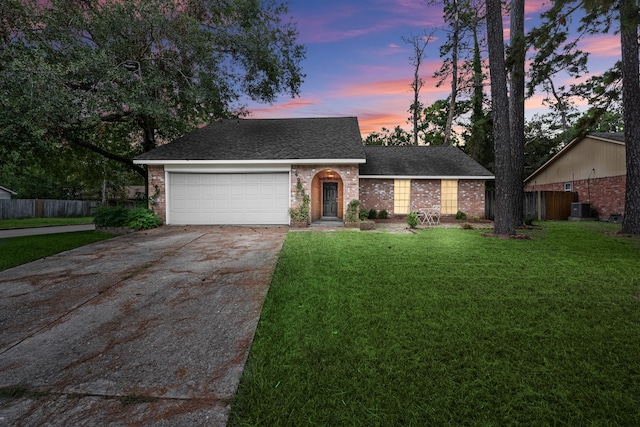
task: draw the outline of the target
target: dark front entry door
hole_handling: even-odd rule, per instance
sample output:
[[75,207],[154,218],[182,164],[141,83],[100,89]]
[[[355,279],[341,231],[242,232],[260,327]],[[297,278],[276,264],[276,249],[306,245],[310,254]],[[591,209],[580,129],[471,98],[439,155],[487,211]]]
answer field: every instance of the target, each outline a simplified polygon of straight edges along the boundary
[[337,212],[338,202],[338,187],[337,183],[331,182],[323,183],[323,217],[337,217],[338,211]]

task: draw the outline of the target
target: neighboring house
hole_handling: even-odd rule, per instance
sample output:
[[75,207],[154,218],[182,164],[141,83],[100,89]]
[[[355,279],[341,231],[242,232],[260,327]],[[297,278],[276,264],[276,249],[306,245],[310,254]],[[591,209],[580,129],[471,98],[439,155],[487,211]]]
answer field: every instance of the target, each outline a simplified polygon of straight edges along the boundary
[[590,203],[597,212],[599,217],[605,219],[614,214],[623,214],[626,188],[626,158],[624,138],[624,133],[594,133],[572,141],[525,180],[525,191],[570,191],[578,193],[579,203]]
[[[484,213],[484,181],[494,177],[458,149],[451,147],[363,147],[357,119],[353,117],[335,118],[271,119],[238,119],[217,121],[135,158],[134,163],[148,165],[150,195],[157,194],[153,209],[168,224],[289,224],[289,210],[296,202],[296,188],[298,179],[311,199],[311,220],[343,218],[349,201],[365,197],[361,206],[371,209],[386,209],[391,214],[407,214],[406,203],[396,209],[388,204],[409,181],[409,205],[441,205],[441,187],[445,181],[457,184],[448,200],[456,199],[456,211],[468,208],[466,213],[482,217]],[[387,155],[398,158],[391,169],[382,155],[376,153],[388,149]],[[384,197],[374,189],[379,182],[386,187]],[[408,169],[401,168],[403,160],[410,159],[413,166]],[[369,168],[369,155],[380,170]],[[432,160],[438,165],[418,165]]]
[[17,193],[5,187],[0,186],[0,200],[11,199],[11,197],[17,195]]

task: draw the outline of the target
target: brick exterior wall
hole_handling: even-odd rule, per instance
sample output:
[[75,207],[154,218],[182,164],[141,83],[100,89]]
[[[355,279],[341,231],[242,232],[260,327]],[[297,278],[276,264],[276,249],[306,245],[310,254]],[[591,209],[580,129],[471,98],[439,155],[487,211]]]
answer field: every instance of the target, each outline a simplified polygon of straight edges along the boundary
[[[619,214],[624,213],[624,201],[626,189],[626,175],[593,179],[587,180],[578,180],[572,182],[572,191],[578,193],[578,201],[585,203],[590,202],[597,211],[600,219],[608,219],[611,214]],[[524,191],[564,191],[564,182],[540,185],[527,185]]]
[[441,180],[411,180],[411,207],[418,209],[422,209],[429,208],[433,206],[441,204]]
[[481,218],[485,218],[485,181],[481,180],[460,180],[458,183],[458,210],[464,212],[468,218],[475,216]]
[[[394,215],[394,179],[360,179],[360,194],[361,206],[367,209],[387,210],[390,215]],[[466,213],[468,217],[475,216],[483,219],[485,215],[485,180],[458,180],[458,209]],[[416,208],[424,208],[440,204],[441,196],[441,180],[411,180],[411,205]]]
[[361,208],[369,210],[371,209],[382,210],[387,210],[389,215],[393,215],[394,203],[394,194],[393,190],[394,184],[394,180],[384,179],[363,179],[359,179]]
[[296,185],[299,178],[306,192],[311,195],[311,220],[314,221],[320,219],[322,215],[322,183],[327,182],[338,182],[338,218],[344,218],[344,213],[349,202],[354,199],[359,199],[360,195],[359,182],[359,168],[357,164],[352,165],[292,165],[291,174],[291,206],[296,207]]
[[166,206],[165,175],[164,166],[160,165],[149,165],[148,168],[149,196],[152,200],[150,207],[155,214],[161,219],[163,223],[166,223]]

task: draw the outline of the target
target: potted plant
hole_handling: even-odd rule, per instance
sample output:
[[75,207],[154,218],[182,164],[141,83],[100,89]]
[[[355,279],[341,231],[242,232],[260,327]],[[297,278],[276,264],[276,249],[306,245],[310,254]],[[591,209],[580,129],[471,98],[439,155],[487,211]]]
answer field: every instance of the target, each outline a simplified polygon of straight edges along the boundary
[[310,214],[310,196],[307,195],[299,178],[298,178],[296,186],[296,207],[289,209],[290,217],[290,226],[296,228],[303,228],[309,226]]

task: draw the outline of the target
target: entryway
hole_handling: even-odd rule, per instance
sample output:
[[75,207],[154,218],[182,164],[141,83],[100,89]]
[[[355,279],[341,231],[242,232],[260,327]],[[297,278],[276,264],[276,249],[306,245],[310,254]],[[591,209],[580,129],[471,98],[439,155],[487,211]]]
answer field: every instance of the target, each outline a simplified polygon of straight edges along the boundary
[[338,182],[323,182],[323,206],[322,215],[323,219],[337,219],[338,211]]
[[333,169],[325,169],[316,173],[312,180],[311,187],[311,222],[322,221],[342,221],[344,214],[344,203],[343,199],[344,189],[344,183],[340,173]]

